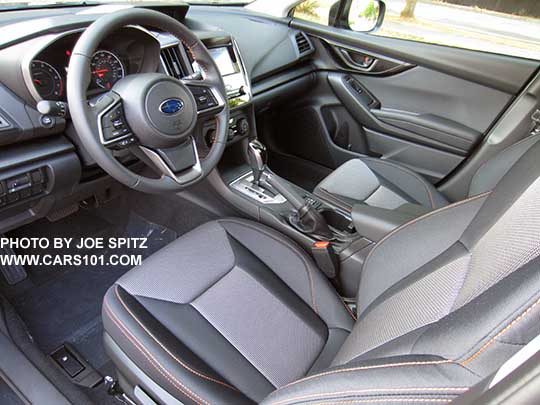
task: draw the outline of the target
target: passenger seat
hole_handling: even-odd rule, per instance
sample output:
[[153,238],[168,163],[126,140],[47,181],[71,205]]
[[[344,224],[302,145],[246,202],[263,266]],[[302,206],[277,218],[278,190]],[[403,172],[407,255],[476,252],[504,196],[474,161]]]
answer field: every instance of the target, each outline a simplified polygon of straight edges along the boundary
[[[449,204],[448,200],[427,180],[413,171],[401,165],[385,160],[377,158],[364,157],[350,160],[343,164],[319,183],[313,192],[321,199],[350,213],[355,204],[362,203],[372,206],[392,210],[406,210],[410,212],[411,204],[421,206],[426,212],[438,209]],[[540,140],[540,134],[528,137],[504,150],[489,160],[478,169],[471,182],[468,195],[470,197],[493,189],[499,181],[525,152]]]

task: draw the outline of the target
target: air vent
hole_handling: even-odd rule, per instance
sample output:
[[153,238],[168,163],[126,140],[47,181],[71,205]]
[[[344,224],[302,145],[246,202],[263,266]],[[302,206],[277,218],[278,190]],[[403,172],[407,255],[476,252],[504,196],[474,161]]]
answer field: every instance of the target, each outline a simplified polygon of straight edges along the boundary
[[176,78],[179,79],[185,76],[180,50],[178,46],[170,46],[161,50],[161,59],[165,70],[167,74]]
[[312,51],[313,47],[311,43],[307,37],[303,32],[299,32],[295,35],[295,39],[298,51],[301,56],[306,54]]

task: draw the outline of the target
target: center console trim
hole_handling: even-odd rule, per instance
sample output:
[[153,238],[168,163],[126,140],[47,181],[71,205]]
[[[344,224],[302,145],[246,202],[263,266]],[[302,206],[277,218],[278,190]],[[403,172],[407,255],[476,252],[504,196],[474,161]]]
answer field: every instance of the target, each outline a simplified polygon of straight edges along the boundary
[[[287,201],[284,196],[278,193],[273,197],[271,197],[263,193],[258,191],[253,184],[253,176],[252,172],[248,172],[243,175],[232,181],[229,185],[230,187],[239,192],[245,196],[259,203],[267,205],[274,204],[283,204]],[[268,176],[265,172],[262,176]]]

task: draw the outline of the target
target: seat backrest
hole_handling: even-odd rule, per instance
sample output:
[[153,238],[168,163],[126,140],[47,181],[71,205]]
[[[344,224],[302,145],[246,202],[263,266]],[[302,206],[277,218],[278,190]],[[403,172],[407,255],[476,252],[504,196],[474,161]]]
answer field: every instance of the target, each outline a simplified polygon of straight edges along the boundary
[[[287,385],[271,395],[265,403],[291,404],[299,401],[346,400],[350,403],[371,402],[448,402],[494,371],[540,332],[540,143],[532,137],[507,152],[506,168],[493,191],[487,191],[422,216],[392,231],[374,247],[364,265],[358,295],[358,319],[351,333],[336,356],[330,369]],[[480,175],[484,184],[496,181],[486,172]]]
[[[367,355],[371,351],[421,329],[423,335],[415,337],[415,351],[424,346],[434,350],[430,354],[459,360],[477,346],[488,341],[491,333],[540,297],[540,271],[537,259],[540,253],[540,145],[537,138],[507,172],[493,191],[486,192],[427,214],[397,229],[378,243],[367,259],[363,270],[358,297],[358,309],[359,319],[353,331],[334,361],[337,366]],[[520,337],[525,344],[531,328],[534,335],[540,333],[540,324],[529,324],[535,317],[527,317],[521,324],[527,326]],[[430,342],[434,329],[444,334],[436,336],[437,344]],[[449,327],[459,319],[463,322]],[[459,336],[461,330],[466,336]],[[506,347],[506,352],[514,352]],[[502,308],[499,302],[506,303]]]
[[469,196],[477,195],[487,191],[493,190],[497,184],[517,161],[535,144],[540,140],[540,135],[534,135],[526,138],[508,147],[481,165],[473,177],[469,189]]

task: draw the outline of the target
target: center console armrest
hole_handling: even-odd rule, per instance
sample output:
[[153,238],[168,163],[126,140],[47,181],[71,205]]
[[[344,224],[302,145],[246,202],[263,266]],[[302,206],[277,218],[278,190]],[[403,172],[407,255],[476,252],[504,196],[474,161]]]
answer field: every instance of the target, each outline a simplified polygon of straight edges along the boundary
[[406,207],[394,209],[388,209],[362,204],[354,204],[352,211],[352,221],[358,233],[368,239],[375,242],[379,241],[386,235],[396,228],[428,212],[428,210],[422,207],[410,204]]

